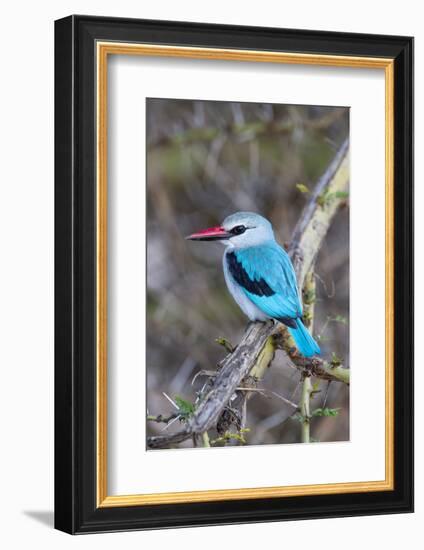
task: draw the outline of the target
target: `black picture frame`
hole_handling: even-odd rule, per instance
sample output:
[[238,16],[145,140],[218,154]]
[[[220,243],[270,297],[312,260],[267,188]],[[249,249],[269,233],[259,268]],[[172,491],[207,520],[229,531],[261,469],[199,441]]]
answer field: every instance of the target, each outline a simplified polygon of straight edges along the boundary
[[[413,511],[413,39],[409,37],[218,25],[82,16],[74,15],[55,21],[55,527],[71,534],[137,529],[208,525],[409,512]],[[357,493],[192,503],[100,508],[96,503],[96,226],[96,163],[95,44],[98,40],[311,53],[351,56],[392,58],[395,64],[394,99],[394,205],[395,264],[394,421],[394,490]]]

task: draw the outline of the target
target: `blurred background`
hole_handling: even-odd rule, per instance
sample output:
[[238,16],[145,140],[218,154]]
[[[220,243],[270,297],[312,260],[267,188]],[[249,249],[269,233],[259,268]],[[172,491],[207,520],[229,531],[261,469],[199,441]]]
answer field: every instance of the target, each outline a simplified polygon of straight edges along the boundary
[[[312,189],[349,133],[349,108],[339,107],[243,103],[162,99],[147,99],[147,406],[149,415],[170,415],[176,410],[164,393],[173,400],[180,398],[192,403],[205,380],[198,376],[192,385],[193,378],[200,370],[215,370],[217,362],[225,356],[225,349],[215,341],[223,336],[234,345],[238,343],[248,322],[227,291],[222,270],[223,247],[220,243],[189,242],[183,238],[194,231],[219,224],[227,215],[241,210],[257,212],[271,220],[280,245],[289,243],[291,234]],[[320,250],[316,267],[317,298],[315,310],[314,333],[319,340],[323,357],[330,360],[334,353],[349,367],[349,201],[340,209]],[[248,401],[246,444],[296,443],[300,441],[300,423],[292,416],[293,410],[276,396],[256,394]],[[349,388],[343,384],[323,382],[311,404],[313,409],[323,406],[340,409],[336,417],[313,417],[310,434],[316,442],[349,440]],[[300,398],[299,373],[288,365],[283,352],[278,352],[260,387],[274,391],[296,402]],[[163,423],[147,422],[147,436],[165,432]],[[166,429],[171,432],[180,428],[178,421]],[[192,446],[190,441],[180,446]]]

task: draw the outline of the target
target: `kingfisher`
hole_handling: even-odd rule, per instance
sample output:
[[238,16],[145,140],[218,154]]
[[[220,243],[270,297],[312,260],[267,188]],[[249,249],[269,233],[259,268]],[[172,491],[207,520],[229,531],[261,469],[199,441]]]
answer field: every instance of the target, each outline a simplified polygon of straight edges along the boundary
[[303,356],[310,357],[320,353],[320,348],[305,326],[302,320],[302,303],[293,266],[288,254],[276,241],[271,223],[260,214],[249,212],[238,212],[226,217],[220,226],[213,227],[188,235],[186,239],[197,241],[219,241],[226,247],[223,256],[223,267],[225,280],[229,291],[240,308],[250,320],[264,322],[271,319],[284,323],[293,338],[297,348]]

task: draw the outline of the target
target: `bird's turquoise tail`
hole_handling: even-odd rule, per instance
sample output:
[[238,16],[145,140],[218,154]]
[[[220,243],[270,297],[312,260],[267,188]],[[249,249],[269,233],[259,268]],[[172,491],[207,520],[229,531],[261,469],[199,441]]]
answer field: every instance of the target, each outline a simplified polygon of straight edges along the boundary
[[320,354],[320,348],[307,329],[304,325],[301,319],[296,319],[297,328],[288,328],[289,332],[293,338],[297,347],[299,351],[303,356],[308,357],[318,354]]

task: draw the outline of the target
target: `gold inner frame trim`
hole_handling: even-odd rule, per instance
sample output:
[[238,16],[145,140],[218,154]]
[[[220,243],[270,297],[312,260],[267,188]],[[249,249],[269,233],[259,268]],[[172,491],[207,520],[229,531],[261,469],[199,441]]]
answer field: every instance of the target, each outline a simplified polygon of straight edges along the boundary
[[[378,58],[227,49],[171,46],[146,44],[98,41],[96,45],[97,63],[97,213],[97,340],[96,344],[97,380],[97,507],[139,506],[153,504],[165,504],[280,497],[385,491],[394,489],[394,60],[389,58]],[[107,63],[109,55],[130,55],[274,63],[357,68],[383,69],[385,73],[385,153],[385,269],[386,303],[385,320],[386,324],[385,363],[385,480],[321,484],[180,492],[140,494],[109,496],[107,492]]]

